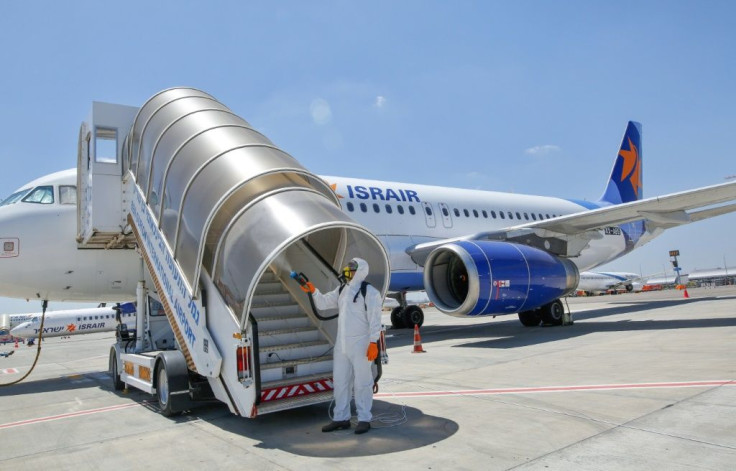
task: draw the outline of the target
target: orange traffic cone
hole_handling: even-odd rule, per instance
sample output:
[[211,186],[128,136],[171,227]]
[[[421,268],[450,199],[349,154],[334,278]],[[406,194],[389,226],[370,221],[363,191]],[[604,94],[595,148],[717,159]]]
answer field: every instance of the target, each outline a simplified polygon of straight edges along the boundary
[[419,326],[415,323],[414,330],[414,348],[412,352],[413,353],[425,353],[425,351],[422,347],[421,342],[421,338],[419,332]]
[[17,349],[19,345],[18,343],[18,339],[16,337],[15,342],[15,347],[13,347]]
[[688,293],[687,288],[684,288],[684,298],[689,298],[689,294]]

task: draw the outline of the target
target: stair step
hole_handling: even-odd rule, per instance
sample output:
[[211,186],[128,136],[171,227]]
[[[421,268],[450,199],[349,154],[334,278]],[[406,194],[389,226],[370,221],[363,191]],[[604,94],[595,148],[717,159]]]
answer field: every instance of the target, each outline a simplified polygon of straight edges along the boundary
[[331,391],[319,393],[297,396],[292,398],[273,401],[270,401],[257,406],[257,413],[260,415],[314,404],[330,402],[333,397],[333,392]]
[[293,316],[303,316],[305,315],[301,308],[298,304],[293,303],[288,305],[274,306],[269,306],[251,307],[251,313],[259,320],[264,317]]
[[281,282],[277,280],[266,282],[261,280],[256,287],[254,295],[257,296],[264,294],[269,294],[284,293],[288,292],[281,283]]
[[280,380],[261,383],[261,390],[264,391],[283,386],[287,386],[296,384],[300,384],[323,380],[328,380],[332,381],[332,371],[329,374],[319,373],[311,375],[289,378]]
[[277,381],[287,380],[296,381],[296,378],[309,376],[317,374],[327,375],[331,375],[332,369],[332,355],[325,355],[320,357],[306,358],[302,359],[274,362],[260,365],[261,377],[262,384]]
[[302,315],[297,316],[283,316],[279,317],[271,316],[257,319],[259,330],[267,332],[273,330],[312,327],[313,326],[312,322],[306,317]]
[[306,359],[328,355],[332,350],[332,345],[324,339],[313,341],[260,347],[259,357],[262,369],[266,365],[275,362]]
[[287,291],[283,293],[275,293],[261,294],[253,297],[251,305],[252,308],[265,307],[277,306],[298,305]]
[[259,346],[263,348],[275,345],[303,342],[312,342],[322,339],[321,333],[314,327],[309,326],[305,327],[293,328],[287,329],[259,330]]

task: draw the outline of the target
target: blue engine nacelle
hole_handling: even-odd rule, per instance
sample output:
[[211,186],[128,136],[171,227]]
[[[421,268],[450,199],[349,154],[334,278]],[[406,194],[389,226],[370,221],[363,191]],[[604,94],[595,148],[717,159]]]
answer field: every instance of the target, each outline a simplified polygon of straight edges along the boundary
[[515,243],[492,241],[460,241],[440,246],[429,254],[424,267],[424,284],[428,297],[440,311],[453,316],[470,316],[515,313],[535,309],[568,294],[575,289],[579,281],[579,272],[575,264],[569,260],[559,258],[542,250]]

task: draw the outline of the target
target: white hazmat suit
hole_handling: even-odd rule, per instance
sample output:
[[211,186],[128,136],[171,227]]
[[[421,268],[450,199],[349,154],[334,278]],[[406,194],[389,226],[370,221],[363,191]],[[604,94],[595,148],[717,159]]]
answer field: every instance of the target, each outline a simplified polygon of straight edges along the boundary
[[341,291],[339,287],[324,295],[317,290],[313,294],[315,306],[320,310],[339,308],[338,326],[333,359],[333,378],[335,405],[333,421],[347,421],[351,418],[350,399],[354,395],[359,422],[370,422],[372,418],[371,410],[372,406],[374,380],[371,368],[371,362],[365,357],[370,342],[378,342],[381,328],[381,312],[382,302],[380,292],[371,285],[367,286],[365,298],[359,293],[361,285],[369,273],[368,262],[359,258],[353,258],[358,267],[353,277]]

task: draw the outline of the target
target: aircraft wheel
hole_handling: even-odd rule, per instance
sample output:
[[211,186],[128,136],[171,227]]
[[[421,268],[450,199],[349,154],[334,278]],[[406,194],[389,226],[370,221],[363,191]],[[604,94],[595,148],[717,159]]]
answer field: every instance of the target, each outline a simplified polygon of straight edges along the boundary
[[409,328],[413,329],[415,325],[421,327],[423,323],[424,319],[424,315],[422,309],[415,305],[407,306],[402,315],[404,325]]
[[542,308],[543,310],[542,319],[545,324],[556,325],[562,325],[564,312],[564,307],[561,301],[558,299],[546,305]]
[[532,327],[539,326],[542,320],[542,316],[541,312],[537,309],[518,313],[519,319],[522,324],[526,327]]
[[119,391],[124,389],[125,385],[121,380],[120,377],[116,355],[116,351],[113,347],[110,352],[109,363],[109,372],[111,376],[113,388],[114,390]]
[[403,311],[402,307],[399,306],[392,309],[390,318],[391,318],[392,327],[396,329],[402,329],[406,327],[404,323],[403,317],[402,315]]
[[165,362],[160,362],[156,370],[157,383],[156,387],[158,400],[161,414],[166,417],[171,417],[177,413],[172,407],[172,400],[168,374],[166,370]]

